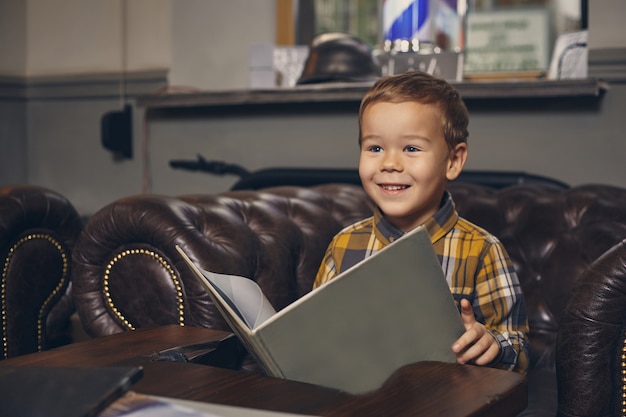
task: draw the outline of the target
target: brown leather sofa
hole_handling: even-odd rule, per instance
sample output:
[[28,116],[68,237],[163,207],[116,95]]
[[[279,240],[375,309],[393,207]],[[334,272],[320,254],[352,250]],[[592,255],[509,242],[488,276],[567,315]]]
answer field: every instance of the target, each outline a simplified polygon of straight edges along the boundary
[[74,312],[70,291],[71,250],[82,226],[80,218],[72,204],[63,196],[51,190],[36,185],[13,185],[0,187],[0,254],[2,261],[1,303],[2,342],[0,360],[47,349],[71,342],[71,327],[70,316]]
[[[371,204],[359,186],[347,184],[309,187],[277,187],[254,191],[231,191],[220,194],[176,197],[141,195],[118,200],[94,214],[85,226],[73,255],[73,296],[86,333],[94,337],[141,327],[176,323],[182,325],[228,328],[174,248],[180,245],[205,269],[251,277],[258,282],[277,310],[309,291],[328,241],[342,227],[371,214]],[[552,184],[520,184],[498,189],[470,183],[452,183],[449,187],[461,214],[500,237],[515,263],[526,298],[530,328],[531,368],[529,375],[529,406],[524,415],[557,415],[564,416],[620,416],[624,395],[626,292],[626,189],[596,185],[567,188]]]

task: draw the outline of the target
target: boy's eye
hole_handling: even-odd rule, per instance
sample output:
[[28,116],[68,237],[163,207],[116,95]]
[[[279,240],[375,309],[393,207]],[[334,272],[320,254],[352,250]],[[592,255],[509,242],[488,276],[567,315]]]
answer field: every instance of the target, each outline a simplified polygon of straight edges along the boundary
[[367,149],[371,152],[381,152],[383,148],[377,145],[372,145],[374,146],[371,146]]
[[407,146],[405,149],[406,152],[418,152],[421,150],[418,147],[414,146]]

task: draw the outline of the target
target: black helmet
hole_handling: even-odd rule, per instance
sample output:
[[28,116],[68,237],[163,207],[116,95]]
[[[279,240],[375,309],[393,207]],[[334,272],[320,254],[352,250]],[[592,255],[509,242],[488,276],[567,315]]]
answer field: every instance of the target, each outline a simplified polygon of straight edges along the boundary
[[349,82],[372,81],[380,76],[380,69],[373,57],[371,48],[367,44],[357,37],[346,33],[327,33],[316,36],[309,47],[309,53],[302,72],[297,84],[306,84],[338,81]]

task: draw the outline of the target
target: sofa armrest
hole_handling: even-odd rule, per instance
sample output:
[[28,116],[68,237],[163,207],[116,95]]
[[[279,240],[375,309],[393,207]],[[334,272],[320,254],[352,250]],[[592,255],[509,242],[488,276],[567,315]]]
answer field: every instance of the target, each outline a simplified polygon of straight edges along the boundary
[[74,310],[70,294],[71,251],[82,226],[79,216],[72,204],[63,196],[51,190],[36,185],[16,185],[0,187],[0,252],[3,264],[1,289],[2,359],[35,352],[71,342],[70,316]]
[[[230,247],[211,244],[210,238],[203,235],[203,213],[195,206],[179,199],[165,196],[138,195],[122,199],[106,206],[91,216],[78,240],[77,249],[73,255],[74,268],[72,273],[73,295],[79,317],[86,333],[93,337],[101,336],[142,327],[171,324],[190,325],[207,322],[218,328],[222,328],[217,312],[208,307],[208,301],[190,272],[185,267],[176,250],[176,245],[182,246],[193,259],[213,259],[231,263],[233,272],[248,273],[245,245],[229,251],[238,256],[224,256]],[[220,218],[220,228],[210,230],[215,241],[227,235],[239,236],[238,244],[246,241],[239,227],[225,215]]]
[[567,307],[563,314],[558,332],[556,366],[558,382],[558,398],[559,406],[558,415],[563,417],[586,416],[613,416],[622,415],[623,407],[622,403],[626,389],[624,378],[626,371],[626,360],[624,356],[626,349],[626,240],[623,240],[595,261],[581,276],[574,287]]

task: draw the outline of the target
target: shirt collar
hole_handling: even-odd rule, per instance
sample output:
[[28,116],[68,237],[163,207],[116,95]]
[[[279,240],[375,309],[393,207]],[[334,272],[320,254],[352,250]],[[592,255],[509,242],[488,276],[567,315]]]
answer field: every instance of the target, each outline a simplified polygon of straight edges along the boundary
[[[440,207],[434,215],[425,221],[424,226],[427,230],[433,243],[442,238],[456,223],[458,219],[458,214],[456,211],[454,202],[450,193],[446,190],[443,195]],[[377,206],[374,211],[374,232],[377,238],[386,245],[394,241],[403,235],[404,232],[392,224],[388,219],[384,217],[380,209]]]

